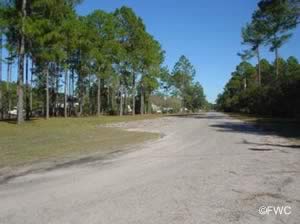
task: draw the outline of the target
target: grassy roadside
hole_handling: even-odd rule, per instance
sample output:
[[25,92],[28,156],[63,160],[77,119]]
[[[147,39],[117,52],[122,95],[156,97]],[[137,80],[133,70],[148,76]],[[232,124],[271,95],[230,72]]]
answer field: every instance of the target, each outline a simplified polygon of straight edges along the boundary
[[294,142],[300,143],[300,120],[298,119],[277,118],[267,117],[261,117],[250,115],[241,114],[235,113],[227,113],[230,117],[234,118],[239,119],[257,126],[267,131],[276,135],[288,138]]
[[39,119],[27,122],[20,126],[5,122],[0,122],[0,167],[24,165],[47,160],[56,160],[68,158],[74,156],[79,156],[94,152],[106,154],[116,150],[127,145],[140,143],[146,140],[157,138],[158,134],[137,132],[130,132],[123,130],[112,128],[103,127],[102,125],[115,122],[127,122],[131,121],[157,118],[157,115],[145,115],[143,116],[107,116],[95,117],[73,118],[54,118],[47,120]]

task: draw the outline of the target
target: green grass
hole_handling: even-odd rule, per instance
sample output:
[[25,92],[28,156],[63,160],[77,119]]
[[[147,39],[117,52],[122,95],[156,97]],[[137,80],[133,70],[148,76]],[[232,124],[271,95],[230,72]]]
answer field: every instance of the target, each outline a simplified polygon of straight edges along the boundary
[[234,113],[228,113],[231,117],[239,119],[253,124],[267,131],[272,134],[288,138],[295,142],[300,143],[300,120],[298,119],[279,118],[269,117],[262,117],[251,115],[240,114]]
[[96,152],[105,154],[123,148],[127,145],[139,143],[150,139],[157,138],[158,134],[145,133],[141,132],[130,132],[120,129],[103,127],[102,125],[115,122],[124,122],[138,120],[158,118],[158,115],[146,115],[144,116],[124,116],[120,117],[116,116],[87,117],[81,118],[53,118],[48,120],[40,119],[27,122],[19,126],[6,122],[0,122],[0,167],[23,165],[48,160],[55,160],[64,159]]

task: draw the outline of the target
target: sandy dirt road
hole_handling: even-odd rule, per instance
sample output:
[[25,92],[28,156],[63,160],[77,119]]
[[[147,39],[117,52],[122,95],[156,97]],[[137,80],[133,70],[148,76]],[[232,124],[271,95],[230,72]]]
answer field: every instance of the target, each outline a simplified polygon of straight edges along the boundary
[[[300,224],[300,148],[296,145],[292,145],[285,139],[269,135],[255,128],[240,121],[231,119],[220,113],[206,113],[206,114],[184,117],[171,117],[154,120],[115,125],[126,129],[162,132],[162,138],[156,141],[143,144],[128,153],[114,156],[104,160],[89,162],[43,172],[33,173],[12,179],[0,185],[0,223],[44,224],[48,223],[55,224],[95,224],[190,224],[239,223],[243,224],[270,223],[274,224],[285,223]],[[260,215],[257,210],[262,206],[290,206],[292,214],[288,215]]]

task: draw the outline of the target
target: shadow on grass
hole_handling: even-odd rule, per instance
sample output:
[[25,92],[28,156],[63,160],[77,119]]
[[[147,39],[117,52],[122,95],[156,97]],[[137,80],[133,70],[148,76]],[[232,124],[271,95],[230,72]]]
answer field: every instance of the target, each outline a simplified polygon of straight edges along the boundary
[[[5,120],[0,120],[0,124],[2,123],[15,125],[17,124],[17,120],[15,119],[3,119]],[[33,122],[33,121],[41,119],[39,118],[30,118],[30,120],[24,120],[24,124],[27,123]]]
[[16,119],[3,119],[5,120],[0,120],[0,124],[3,123],[9,124],[13,124],[13,125],[17,124],[17,123]]

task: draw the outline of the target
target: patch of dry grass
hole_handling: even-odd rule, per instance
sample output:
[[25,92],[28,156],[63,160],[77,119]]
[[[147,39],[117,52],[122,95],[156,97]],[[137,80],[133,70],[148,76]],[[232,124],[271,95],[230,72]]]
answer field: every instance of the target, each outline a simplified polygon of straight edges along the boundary
[[127,145],[139,143],[150,139],[157,138],[158,134],[138,132],[130,132],[119,129],[103,127],[102,125],[114,122],[124,122],[138,120],[158,118],[158,115],[146,115],[144,116],[124,116],[120,117],[114,116],[89,117],[79,118],[54,118],[47,120],[39,119],[27,122],[19,126],[5,122],[0,122],[0,167],[22,165],[52,159],[58,159],[80,155],[83,155],[94,152],[107,153],[123,148]]

